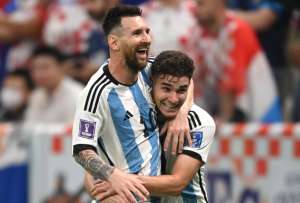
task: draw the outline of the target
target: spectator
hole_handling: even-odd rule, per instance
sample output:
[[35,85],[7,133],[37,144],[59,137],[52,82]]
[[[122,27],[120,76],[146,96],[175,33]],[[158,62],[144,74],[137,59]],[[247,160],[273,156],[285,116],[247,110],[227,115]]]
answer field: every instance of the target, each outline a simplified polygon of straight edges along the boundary
[[[96,70],[100,64],[102,64],[107,57],[108,53],[108,49],[102,28],[102,20],[107,10],[118,3],[118,0],[82,0],[81,5],[71,6],[64,6],[59,9],[55,8],[53,13],[50,17],[50,19],[46,25],[45,41],[60,48],[60,50],[66,53],[70,56],[69,64],[66,68],[66,73],[79,81],[86,83],[90,77]],[[61,16],[65,16],[65,20],[61,20]],[[75,24],[73,19],[77,19]],[[56,33],[55,37],[52,33]]]
[[[185,51],[191,55],[198,66],[195,71],[194,75],[195,95],[195,101],[223,120],[228,121],[253,121],[272,122],[281,120],[281,115],[276,90],[269,65],[253,31],[249,25],[238,17],[226,12],[225,2],[218,0],[195,0],[195,15],[197,19],[198,25],[192,27],[185,36],[182,37],[181,42]],[[260,88],[264,85],[264,89]]]
[[0,119],[2,121],[11,121],[9,122],[21,121],[23,118],[24,112],[27,106],[29,96],[33,88],[33,83],[31,80],[28,70],[20,69],[21,70],[16,70],[9,72],[4,80],[3,86],[1,91],[0,102],[1,100]]
[[57,49],[49,47],[38,47],[33,53],[31,65],[32,77],[37,87],[33,92],[30,98],[29,106],[26,112],[25,118],[26,122],[52,122],[63,123],[72,121],[75,111],[75,106],[78,95],[82,88],[80,84],[68,77],[64,75],[63,68],[63,57]]
[[292,120],[296,122],[300,122],[300,109],[299,105],[300,99],[300,80],[299,76],[300,66],[300,11],[296,10],[294,13],[291,26],[291,33],[289,45],[289,55],[291,63],[295,66],[297,70],[295,75],[298,75],[298,78],[296,78],[296,87],[294,95],[293,107],[292,112]]
[[152,41],[151,51],[153,55],[158,55],[161,51],[166,50],[180,50],[180,45],[179,40],[180,36],[184,34],[190,26],[192,26],[195,22],[191,12],[191,1],[181,0],[157,0],[155,1],[150,1],[142,5],[143,14],[148,25],[151,27]]
[[261,1],[253,0],[229,0],[228,3],[229,8],[233,9],[234,13],[250,24],[256,31],[258,35],[258,38],[264,50],[272,68],[274,74],[281,99],[283,105],[288,92],[287,85],[290,80],[290,73],[287,67],[286,48],[288,33],[288,28],[290,20],[291,12],[289,8],[284,6],[282,0],[259,0]]
[[9,45],[10,47],[7,53],[6,62],[3,66],[8,70],[13,70],[19,67],[27,66],[27,63],[32,51],[36,44],[40,39],[44,18],[44,14],[45,6],[42,4],[33,4],[32,1],[14,1],[14,5],[11,1],[6,7],[6,14],[4,11],[0,11],[0,42],[3,43],[2,46]]

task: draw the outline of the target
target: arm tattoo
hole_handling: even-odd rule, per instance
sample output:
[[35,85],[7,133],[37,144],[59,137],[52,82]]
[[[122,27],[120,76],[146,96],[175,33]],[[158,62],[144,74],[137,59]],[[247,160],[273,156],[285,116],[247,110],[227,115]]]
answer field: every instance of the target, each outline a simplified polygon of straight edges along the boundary
[[77,162],[83,167],[92,175],[96,178],[98,178],[102,180],[108,180],[109,177],[113,171],[114,167],[111,166],[107,164],[103,161],[100,158],[94,151],[90,150],[85,150],[81,151],[76,155],[74,157]]

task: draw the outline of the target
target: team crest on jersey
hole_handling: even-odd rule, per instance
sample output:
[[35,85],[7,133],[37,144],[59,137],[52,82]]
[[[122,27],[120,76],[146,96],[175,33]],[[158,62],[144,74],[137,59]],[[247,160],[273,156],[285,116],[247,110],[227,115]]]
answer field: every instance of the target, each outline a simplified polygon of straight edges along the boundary
[[192,147],[195,148],[200,148],[203,138],[203,132],[196,131],[198,132],[191,132],[192,142]]
[[81,119],[80,118],[79,132],[79,136],[82,137],[90,139],[93,139],[95,134],[96,122],[89,121]]

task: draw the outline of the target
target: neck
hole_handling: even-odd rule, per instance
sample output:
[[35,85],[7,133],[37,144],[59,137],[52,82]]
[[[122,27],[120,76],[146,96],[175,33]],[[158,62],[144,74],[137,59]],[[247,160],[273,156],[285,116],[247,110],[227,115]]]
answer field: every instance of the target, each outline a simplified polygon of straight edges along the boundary
[[48,95],[50,96],[54,94],[54,93],[59,87],[63,79],[63,76],[59,78],[58,79],[55,83],[55,85],[54,83],[51,87],[47,87],[46,90]]
[[126,85],[130,85],[134,83],[137,80],[138,76],[138,72],[134,72],[133,70],[129,68],[125,61],[120,57],[113,57],[113,55],[110,59],[108,66],[110,73],[117,81],[121,83]]

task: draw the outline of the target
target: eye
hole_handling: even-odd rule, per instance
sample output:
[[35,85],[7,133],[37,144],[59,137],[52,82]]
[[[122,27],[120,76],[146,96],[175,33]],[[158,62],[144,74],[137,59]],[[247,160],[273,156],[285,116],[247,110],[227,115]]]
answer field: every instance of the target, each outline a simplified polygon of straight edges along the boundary
[[162,90],[165,92],[170,92],[172,90],[168,87],[162,87]]
[[185,94],[187,91],[187,89],[183,88],[185,89],[180,89],[176,92],[179,94]]
[[142,32],[143,31],[139,29],[134,31],[133,30],[133,35],[140,35]]

